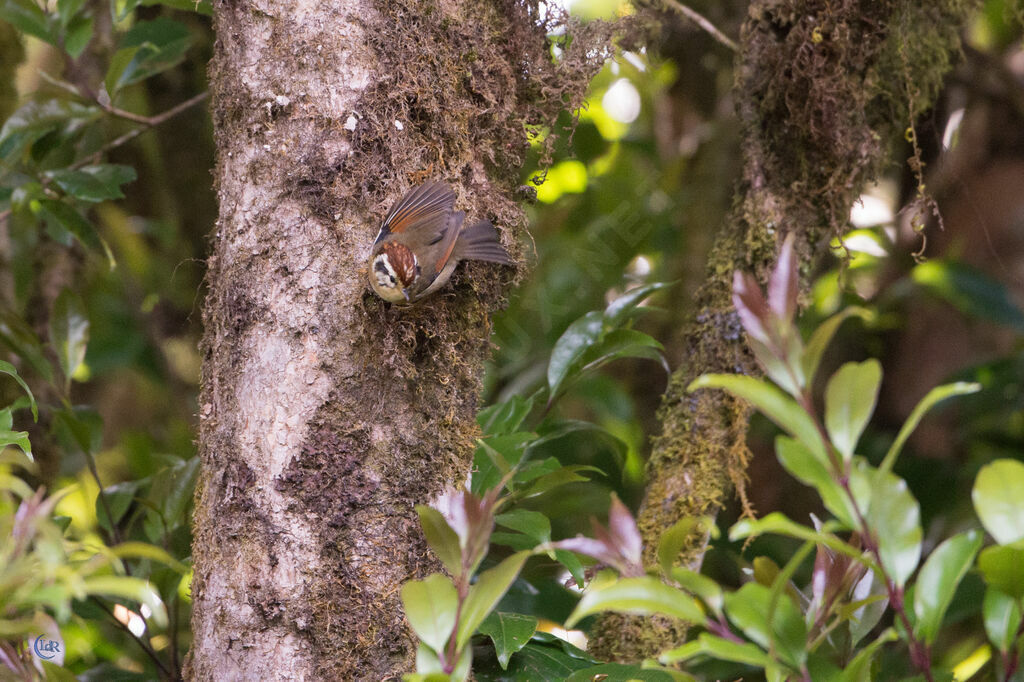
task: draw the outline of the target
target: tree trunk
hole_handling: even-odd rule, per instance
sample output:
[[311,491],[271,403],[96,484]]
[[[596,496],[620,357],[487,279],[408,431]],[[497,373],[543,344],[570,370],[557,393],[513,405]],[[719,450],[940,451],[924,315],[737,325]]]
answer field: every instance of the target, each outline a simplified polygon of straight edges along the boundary
[[[735,92],[743,134],[743,172],[732,211],[710,254],[706,279],[696,297],[696,315],[684,332],[684,362],[673,376],[661,407],[663,433],[656,441],[648,466],[648,485],[637,522],[644,536],[647,564],[653,564],[660,534],[683,517],[718,513],[735,484],[743,485],[748,453],[745,443],[749,407],[722,391],[686,392],[688,384],[700,374],[716,372],[759,374],[730,300],[732,274],[736,269],[753,272],[764,282],[783,238],[791,231],[797,233],[797,250],[802,255],[801,284],[807,287],[811,255],[824,238],[844,232],[851,207],[866,183],[876,178],[888,160],[889,144],[930,107],[959,44],[959,31],[973,2],[968,0],[859,2],[855,0],[759,0],[752,3],[742,33]],[[596,625],[590,647],[595,656],[616,660],[642,660],[681,643],[685,637],[686,624],[662,618],[634,618],[609,613]],[[699,568],[708,538],[695,537],[679,558],[679,564]]]
[[368,291],[365,264],[382,216],[407,188],[430,178],[449,181],[469,219],[490,218],[512,252],[526,220],[515,199],[520,167],[527,151],[526,126],[549,123],[561,108],[578,101],[594,67],[584,42],[554,66],[536,2],[372,0],[319,3],[220,1],[215,9],[217,44],[212,70],[213,110],[218,156],[215,175],[220,207],[209,266],[199,444],[203,467],[195,517],[193,604],[194,642],[186,672],[191,680],[390,680],[411,669],[415,643],[405,624],[398,593],[403,581],[440,569],[423,542],[413,507],[464,481],[471,461],[481,366],[489,351],[490,317],[515,273],[492,264],[461,265],[450,285],[414,308],[392,307]]

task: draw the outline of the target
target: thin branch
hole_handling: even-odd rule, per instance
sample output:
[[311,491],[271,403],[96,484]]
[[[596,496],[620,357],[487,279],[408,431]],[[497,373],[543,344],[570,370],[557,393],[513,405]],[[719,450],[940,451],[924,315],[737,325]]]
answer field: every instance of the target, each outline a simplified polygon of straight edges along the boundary
[[696,24],[720,43],[732,51],[738,53],[740,48],[736,43],[716,27],[711,22],[698,12],[676,0],[664,0],[666,5],[679,12]]
[[94,596],[90,596],[90,600],[106,613],[117,627],[130,635],[165,676],[168,679],[175,679],[156,653],[144,640],[134,634],[125,624],[121,622],[107,606],[98,598]]

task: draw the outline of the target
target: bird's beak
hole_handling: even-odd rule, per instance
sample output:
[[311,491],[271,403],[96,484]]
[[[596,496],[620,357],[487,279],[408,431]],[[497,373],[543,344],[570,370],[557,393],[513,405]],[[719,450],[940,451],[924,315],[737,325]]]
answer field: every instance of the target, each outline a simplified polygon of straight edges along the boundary
[[406,301],[408,302],[410,301],[410,297],[407,288],[403,288],[402,291],[403,296],[404,296]]

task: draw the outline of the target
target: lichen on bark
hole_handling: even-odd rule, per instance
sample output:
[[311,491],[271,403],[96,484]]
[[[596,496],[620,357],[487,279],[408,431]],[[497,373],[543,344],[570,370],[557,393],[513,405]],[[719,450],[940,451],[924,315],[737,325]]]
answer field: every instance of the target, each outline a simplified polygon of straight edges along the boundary
[[[743,131],[743,175],[736,189],[734,207],[709,257],[706,280],[697,294],[696,315],[684,332],[684,361],[670,382],[660,411],[664,431],[655,441],[648,467],[648,485],[637,522],[644,536],[647,563],[653,563],[659,535],[682,517],[717,513],[732,489],[743,486],[748,455],[745,438],[749,407],[721,392],[706,391],[690,394],[685,390],[694,377],[707,372],[758,374],[730,301],[731,274],[738,269],[753,272],[764,282],[783,236],[794,231],[802,263],[801,283],[807,286],[808,261],[823,239],[842,233],[851,207],[865,185],[893,161],[889,152],[913,120],[930,106],[958,49],[959,34],[969,10],[978,4],[970,0],[864,2],[860,0],[761,0],[752,3],[742,33],[734,94]],[[682,642],[686,625],[661,618],[626,617],[614,614],[601,618],[594,630],[590,649],[596,656],[616,660],[642,660]],[[677,561],[698,568],[708,539],[696,536]]]

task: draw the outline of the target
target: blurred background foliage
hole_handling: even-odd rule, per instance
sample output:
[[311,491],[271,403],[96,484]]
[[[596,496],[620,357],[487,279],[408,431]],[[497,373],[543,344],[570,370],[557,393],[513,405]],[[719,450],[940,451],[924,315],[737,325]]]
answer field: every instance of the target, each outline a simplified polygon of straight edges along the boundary
[[[35,422],[13,381],[0,380],[0,405],[16,404],[13,429],[28,432],[37,465],[30,473],[0,459],[1,471],[14,471],[31,486],[63,491],[53,513],[67,519],[66,536],[87,547],[141,540],[188,564],[191,496],[196,475],[195,442],[204,257],[217,212],[210,176],[214,151],[210,122],[201,101],[152,127],[153,118],[203,93],[213,38],[208,6],[187,1],[117,0],[110,5],[59,0],[44,11],[31,0],[1,0],[0,20],[0,114],[9,118],[0,134],[0,352],[25,378],[41,406]],[[867,320],[845,324],[824,374],[850,359],[880,358],[886,379],[865,455],[877,463],[914,405],[932,386],[954,380],[979,381],[985,389],[927,417],[898,465],[922,505],[925,529],[938,540],[971,516],[969,487],[981,465],[998,457],[1021,458],[1024,433],[1024,53],[1020,8],[1014,0],[985,0],[965,35],[964,58],[949,76],[938,106],[913,123],[923,153],[925,189],[939,209],[921,216],[911,208],[919,183],[904,161],[913,154],[909,142],[897,139],[890,170],[854,209],[848,234],[821,248],[804,321],[811,326],[850,303],[869,309]],[[622,51],[595,77],[587,108],[535,136],[558,135],[554,158],[543,166],[539,146],[522,182],[537,189],[537,201],[529,207],[535,268],[494,321],[494,351],[482,405],[530,395],[544,385],[551,349],[570,323],[642,282],[675,282],[655,296],[635,327],[659,340],[673,369],[682,358],[678,340],[717,231],[731,205],[740,162],[740,135],[731,100],[733,54],[668,6],[642,13],[652,32],[649,44]],[[589,531],[589,518],[605,516],[611,491],[634,506],[642,493],[644,465],[668,374],[656,361],[626,358],[577,380],[544,419],[586,420],[604,429],[574,431],[538,446],[538,458],[555,457],[564,465],[591,465],[602,471],[522,503],[552,519],[555,539]],[[139,620],[140,602],[101,596],[73,600],[73,611],[60,630],[68,649],[65,665],[85,680],[175,677],[188,645],[188,574],[151,556],[125,558],[128,574],[151,579],[169,613],[168,625]],[[772,426],[753,421],[748,494],[758,514],[780,509],[796,520],[821,511],[812,492],[783,474],[771,452]],[[562,623],[573,604],[561,565],[530,564],[501,607]],[[749,548],[716,539],[704,569],[724,584],[739,585],[746,556],[762,552],[783,562],[793,546],[766,537]],[[95,195],[54,173],[99,153],[103,163],[135,169],[121,190]],[[738,36],[747,2],[698,0],[689,3],[729,36]],[[615,0],[575,0],[567,6],[580,21],[637,13],[628,3]],[[46,101],[64,102],[51,125],[36,111],[35,128],[17,128],[18,112]],[[979,619],[968,578],[953,607],[959,618]],[[90,224],[117,262],[114,268],[85,227],[48,201],[57,202]],[[951,652],[971,651],[978,626],[961,641],[945,642]],[[67,351],[67,329],[85,352],[78,363]],[[135,131],[142,134],[107,151],[104,146]],[[720,519],[727,526],[741,513],[734,505]],[[97,476],[107,490],[106,505],[97,501]],[[20,497],[12,493],[2,512],[12,514]]]

